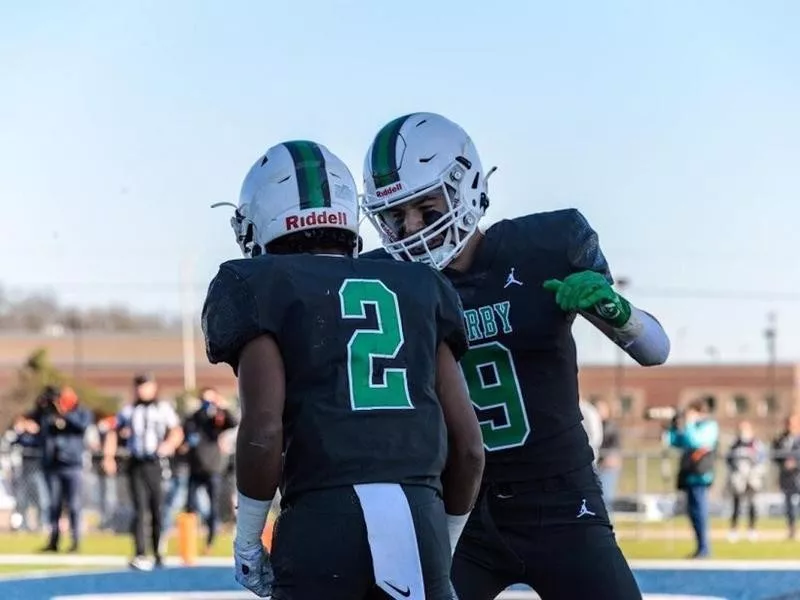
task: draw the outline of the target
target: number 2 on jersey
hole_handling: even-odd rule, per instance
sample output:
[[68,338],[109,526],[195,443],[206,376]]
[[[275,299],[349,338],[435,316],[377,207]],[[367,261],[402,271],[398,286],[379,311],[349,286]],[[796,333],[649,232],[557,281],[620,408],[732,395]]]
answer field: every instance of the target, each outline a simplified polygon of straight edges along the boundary
[[[480,422],[484,446],[489,452],[523,446],[531,431],[524,405],[521,391],[510,351],[499,342],[491,342],[471,347],[460,361],[472,402],[476,408],[485,411],[496,411]],[[498,420],[503,424],[499,425],[495,424]],[[499,410],[504,414],[496,415]]]
[[405,368],[385,368],[381,382],[374,382],[375,359],[394,359],[405,342],[397,295],[379,280],[345,279],[339,290],[341,316],[345,319],[366,319],[366,304],[374,305],[378,327],[356,329],[348,342],[348,375],[351,406],[353,410],[397,409],[412,409]]

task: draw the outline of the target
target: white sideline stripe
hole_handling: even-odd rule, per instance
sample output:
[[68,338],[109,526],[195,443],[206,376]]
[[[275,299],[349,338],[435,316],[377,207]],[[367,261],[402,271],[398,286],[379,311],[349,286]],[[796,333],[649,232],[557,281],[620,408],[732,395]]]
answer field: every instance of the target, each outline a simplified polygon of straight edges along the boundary
[[9,573],[0,575],[0,583],[12,581],[16,581],[42,579],[48,579],[56,576],[67,577],[71,577],[94,576],[99,574],[116,573],[120,573],[119,569],[108,569],[98,568],[100,569],[80,570],[64,570],[56,569],[52,570],[42,569],[18,573]]
[[[170,592],[162,593],[113,594],[97,595],[83,595],[61,596],[52,597],[51,600],[238,600],[251,599],[255,596],[249,592]],[[727,600],[721,597],[662,594],[645,594],[642,600]],[[539,596],[533,592],[527,591],[509,591],[501,594],[497,600],[538,600]]]
[[[800,571],[800,560],[719,560],[709,559],[697,560],[675,559],[647,559],[628,561],[633,569],[676,570],[719,570],[742,571],[762,570],[771,571]],[[45,565],[115,567],[128,568],[129,557],[121,556],[95,555],[58,555],[14,554],[4,555],[0,554],[0,565]],[[198,557],[193,566],[233,566],[232,558],[220,557]],[[184,567],[180,557],[165,557],[166,566]]]
[[[95,555],[74,555],[70,556],[25,554],[14,554],[4,555],[0,554],[0,565],[48,565],[71,566],[98,566],[121,567],[127,568],[130,558],[123,556]],[[233,566],[232,558],[198,557],[193,566]],[[178,557],[165,557],[165,564],[169,566],[184,566],[182,560]]]
[[628,561],[632,569],[671,570],[701,570],[746,571],[760,570],[765,571],[800,571],[800,560],[727,560],[703,559],[699,560],[679,559],[649,559]]

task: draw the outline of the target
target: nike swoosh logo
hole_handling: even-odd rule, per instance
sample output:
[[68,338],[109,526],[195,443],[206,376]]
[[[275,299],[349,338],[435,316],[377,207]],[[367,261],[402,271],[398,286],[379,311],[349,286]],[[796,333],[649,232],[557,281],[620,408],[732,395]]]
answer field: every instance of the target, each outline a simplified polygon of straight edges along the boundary
[[390,587],[403,597],[409,597],[411,592],[409,587],[402,589],[392,584],[391,582],[384,580],[384,583]]

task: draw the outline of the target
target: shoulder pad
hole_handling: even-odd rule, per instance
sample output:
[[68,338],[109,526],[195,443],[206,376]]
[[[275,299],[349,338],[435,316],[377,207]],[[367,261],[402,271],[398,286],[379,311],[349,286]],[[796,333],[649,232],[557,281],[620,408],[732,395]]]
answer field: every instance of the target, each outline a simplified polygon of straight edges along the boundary
[[364,253],[360,253],[358,256],[358,259],[382,259],[395,260],[393,256],[389,254],[386,250],[381,247]]
[[565,212],[564,220],[568,222],[569,230],[567,244],[567,257],[572,268],[575,272],[584,271],[592,271],[602,274],[610,284],[614,282],[608,264],[599,244],[599,237],[587,220],[577,209],[570,209]]
[[539,248],[546,248],[566,257],[570,271],[575,272],[590,270],[603,274],[609,282],[613,282],[607,262],[600,248],[598,236],[582,213],[578,209],[571,208],[547,212],[536,213],[497,223],[498,227],[505,224],[505,229],[497,232],[501,237],[517,234],[523,244],[527,245],[534,239]]
[[468,349],[468,342],[465,324],[463,316],[463,308],[461,300],[454,286],[444,275],[432,268],[426,267],[427,272],[431,273],[437,284],[438,292],[437,325],[437,341],[447,343],[457,361],[461,359]]
[[207,357],[212,364],[224,362],[237,371],[239,353],[246,343],[258,335],[258,309],[256,301],[249,288],[246,278],[242,276],[236,260],[222,265],[210,285],[202,311],[201,323],[205,339]]

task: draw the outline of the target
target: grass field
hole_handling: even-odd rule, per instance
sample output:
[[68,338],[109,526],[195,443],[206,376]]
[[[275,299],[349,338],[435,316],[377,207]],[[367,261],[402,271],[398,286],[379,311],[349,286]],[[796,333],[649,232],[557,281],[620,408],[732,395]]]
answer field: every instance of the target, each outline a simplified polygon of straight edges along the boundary
[[[638,528],[642,528],[647,532],[652,534],[659,533],[665,533],[669,531],[684,531],[689,532],[687,517],[684,515],[662,521],[648,522],[639,525],[635,520],[627,520],[618,519],[614,524],[615,530],[624,533],[633,532]],[[786,521],[782,518],[763,518],[758,521],[758,531],[765,532],[786,532]],[[711,530],[727,532],[729,525],[729,519],[724,517],[711,519]],[[745,531],[746,519],[740,521],[739,530],[741,534]]]
[[[621,547],[629,559],[660,559],[683,558],[689,555],[694,548],[686,517],[679,517],[671,521],[640,524],[622,521],[615,524]],[[741,540],[734,544],[723,538],[728,526],[727,519],[713,519],[712,524],[712,546],[714,558],[751,560],[768,559],[800,559],[800,541],[791,542],[783,539],[784,523],[781,519],[764,519],[758,524],[763,537],[755,541]],[[130,556],[132,549],[130,536],[94,533],[86,535],[82,542],[80,555]],[[0,555],[17,554],[36,554],[46,541],[44,535],[25,533],[0,533]],[[216,544],[207,555],[213,557],[230,557],[232,541],[230,531],[219,534]],[[177,544],[173,535],[168,553],[175,557],[178,553]]]
[[[723,560],[795,560],[800,559],[800,542],[778,541],[764,541],[731,543],[724,540],[716,540],[711,543],[712,553],[712,558]],[[648,559],[679,559],[688,557],[695,549],[694,540],[674,540],[652,539],[647,540],[621,539],[619,543],[625,555],[629,560]]]
[[[88,534],[82,538],[80,555],[130,556],[133,550],[131,537],[124,535],[100,534]],[[19,554],[37,554],[46,542],[46,535],[19,532],[17,533],[0,533],[0,555]],[[220,534],[214,547],[209,555],[216,557],[229,556],[231,552],[232,540],[231,534]],[[177,548],[173,542],[169,550],[170,555],[177,555]],[[61,543],[66,549],[68,539]]]

